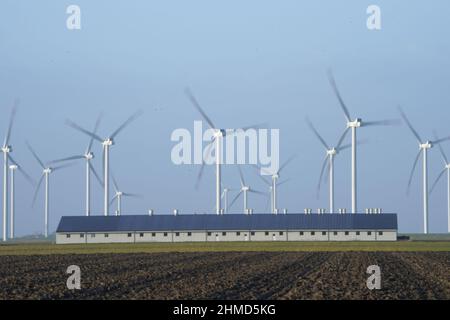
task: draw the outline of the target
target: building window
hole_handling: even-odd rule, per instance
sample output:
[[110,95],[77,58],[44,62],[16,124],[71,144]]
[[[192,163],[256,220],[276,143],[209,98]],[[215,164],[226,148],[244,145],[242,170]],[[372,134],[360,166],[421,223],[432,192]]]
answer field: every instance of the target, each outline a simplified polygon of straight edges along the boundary
[[210,236],[213,234],[210,232],[208,232],[207,235]]
[[154,237],[156,237],[156,233],[154,232],[152,232],[151,236]]
[[72,236],[70,234],[66,234],[66,238],[70,238]]
[[326,234],[326,232],[324,231],[322,231],[322,235],[325,236]]
[[305,234],[303,233],[305,232],[301,231],[299,232],[300,236],[303,236]]
[[104,235],[105,238],[108,238],[109,236],[108,232],[107,234],[106,232]]
[[240,232],[236,232],[236,236],[240,236]]
[[222,236],[226,236],[226,232],[222,232]]
[[140,237],[144,237],[144,233],[140,233]]
[[336,236],[339,234],[337,233],[339,232],[335,231],[332,233]]
[[311,233],[311,236],[314,236],[315,234],[315,232],[313,230]]
[[188,231],[187,236],[191,236],[192,234],[193,233],[189,232]]
[[378,235],[382,236],[384,234],[382,233],[384,232],[380,231],[379,230]]
[[265,233],[265,236],[269,236],[269,232],[267,230]]
[[255,232],[253,230],[251,233],[251,236],[254,236],[255,234]]
[[91,238],[95,238],[95,234],[91,234],[91,236],[90,234]]
[[281,236],[283,236],[284,232],[282,231],[280,231],[279,234]]
[[345,231],[345,235],[348,236],[349,235],[349,231]]
[[132,237],[132,233],[128,233],[127,237],[128,235],[128,237]]
[[367,234],[369,236],[371,236],[372,232],[370,231],[368,231]]
[[180,235],[179,232],[176,232],[175,235],[176,236],[178,237]]
[[166,233],[165,231],[163,235],[165,236],[163,237],[165,237],[169,236],[168,235],[167,231]]
[[356,231],[356,235],[359,236],[360,235],[360,231]]

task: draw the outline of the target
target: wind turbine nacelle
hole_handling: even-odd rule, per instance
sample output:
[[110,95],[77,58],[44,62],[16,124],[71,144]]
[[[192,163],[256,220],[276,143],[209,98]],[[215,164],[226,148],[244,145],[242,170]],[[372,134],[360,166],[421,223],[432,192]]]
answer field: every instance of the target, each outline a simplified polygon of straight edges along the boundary
[[18,166],[16,165],[11,165],[10,164],[9,169],[14,170],[18,169]]
[[419,144],[420,149],[428,149],[432,148],[433,145],[431,145],[433,144],[429,141],[426,142],[422,144]]
[[275,180],[279,178],[279,175],[278,174],[274,174],[273,176],[272,174],[272,179]]
[[114,143],[114,141],[110,138],[107,139],[102,142],[103,147],[104,146],[112,146]]
[[43,171],[44,174],[50,174],[52,171],[52,169],[50,168],[45,168]]
[[2,152],[4,153],[8,153],[13,151],[12,146],[8,145],[2,147]]
[[327,150],[327,155],[333,155],[333,156],[337,154],[337,150],[334,148]]
[[94,154],[92,152],[88,152],[90,153],[87,153],[84,155],[87,161],[88,160],[92,160],[94,158]]
[[240,189],[243,191],[249,191],[250,188],[248,186],[244,186]]
[[362,122],[363,121],[359,118],[354,119],[356,120],[350,121],[347,123],[347,127],[352,128],[357,128],[361,127]]

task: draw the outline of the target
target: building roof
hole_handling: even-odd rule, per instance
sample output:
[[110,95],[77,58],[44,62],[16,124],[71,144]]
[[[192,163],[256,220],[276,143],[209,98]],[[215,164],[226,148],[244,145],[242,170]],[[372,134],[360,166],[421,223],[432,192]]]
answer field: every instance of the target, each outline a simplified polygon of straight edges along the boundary
[[62,233],[67,232],[108,232],[141,231],[204,230],[327,230],[397,230],[397,214],[391,214],[266,214],[253,214],[249,215],[239,214],[227,214],[223,215],[207,214],[184,214],[182,215],[152,215],[94,216],[62,216],[56,232]]

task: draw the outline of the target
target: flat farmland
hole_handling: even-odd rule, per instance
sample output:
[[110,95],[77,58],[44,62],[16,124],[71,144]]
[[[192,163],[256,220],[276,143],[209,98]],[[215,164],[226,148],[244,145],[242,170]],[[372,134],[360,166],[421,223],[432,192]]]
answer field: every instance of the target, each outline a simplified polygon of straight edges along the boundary
[[[161,252],[68,254],[32,254],[8,255],[3,251],[0,261],[0,299],[450,299],[450,251],[427,252],[411,251],[407,252],[367,251],[326,251],[302,252],[285,251]],[[66,270],[69,265],[78,265],[81,269],[81,289],[73,291],[66,288]],[[381,290],[370,290],[366,288],[367,266],[376,264],[381,267]]]

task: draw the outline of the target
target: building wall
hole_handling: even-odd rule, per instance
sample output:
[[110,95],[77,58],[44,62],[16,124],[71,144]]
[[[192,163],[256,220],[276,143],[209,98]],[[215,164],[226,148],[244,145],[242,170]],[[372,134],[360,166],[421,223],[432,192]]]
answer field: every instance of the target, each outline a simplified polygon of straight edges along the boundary
[[367,230],[361,231],[349,230],[341,230],[337,231],[329,230],[291,230],[288,232],[284,230],[258,231],[252,232],[248,230],[234,231],[200,231],[179,231],[178,235],[174,232],[168,231],[148,232],[150,231],[96,233],[56,233],[56,244],[63,244],[96,243],[118,243],[171,242],[201,242],[206,241],[210,242],[223,241],[397,241],[397,232],[392,230]]

